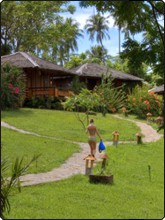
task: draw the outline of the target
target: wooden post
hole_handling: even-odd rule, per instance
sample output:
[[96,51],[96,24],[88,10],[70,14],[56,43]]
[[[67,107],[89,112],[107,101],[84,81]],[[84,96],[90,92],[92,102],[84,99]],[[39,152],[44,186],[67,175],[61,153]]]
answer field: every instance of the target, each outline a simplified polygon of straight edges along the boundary
[[89,155],[83,159],[87,160],[86,161],[85,171],[85,175],[91,175],[92,173],[93,164],[95,159],[93,156]]
[[114,144],[117,148],[119,139],[119,135],[118,131],[115,131],[112,133],[113,137],[113,146]]
[[58,97],[58,90],[59,89],[55,88],[55,97]]
[[137,140],[137,144],[142,144],[142,135],[139,133],[136,134]]
[[147,117],[147,122],[150,123],[151,121],[152,115],[149,111],[146,115]]
[[122,107],[122,111],[124,114],[126,118],[128,116],[128,112],[126,108],[124,107]]

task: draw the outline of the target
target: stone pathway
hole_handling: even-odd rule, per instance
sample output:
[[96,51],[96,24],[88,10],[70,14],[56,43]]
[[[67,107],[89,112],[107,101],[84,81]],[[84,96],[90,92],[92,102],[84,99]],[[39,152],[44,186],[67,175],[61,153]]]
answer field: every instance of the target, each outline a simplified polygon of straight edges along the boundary
[[132,120],[127,118],[123,118],[117,115],[114,115],[114,117],[124,120],[130,121],[134,123],[136,123],[136,124],[139,128],[140,126],[141,132],[144,136],[142,140],[144,141],[142,142],[153,142],[159,140],[162,136],[163,138],[163,134],[162,134],[157,133],[157,131],[153,129],[150,125],[142,122]]
[[[34,185],[49,182],[56,181],[67,178],[73,175],[81,173],[81,174],[85,174],[85,162],[84,158],[89,154],[89,147],[88,143],[73,142],[71,143],[79,144],[81,148],[81,152],[77,153],[75,153],[59,167],[54,169],[51,171],[44,173],[32,174],[28,174],[20,177],[22,187],[23,186]],[[151,142],[159,140],[159,139],[164,136],[162,134],[158,134],[151,126],[145,123],[139,122],[134,121],[129,119],[125,119],[133,122],[137,124],[140,128],[143,135],[144,135],[143,142]],[[19,129],[6,123],[2,121],[1,122],[1,126],[18,131],[19,132],[31,135],[41,136],[46,138],[57,139],[57,138],[40,135],[36,133],[32,132],[24,131],[26,130]],[[100,160],[99,157],[99,153],[97,149],[96,154],[96,158],[99,158],[93,163],[95,164]],[[104,142],[105,145],[112,145],[112,142]],[[113,116],[123,120],[124,119],[116,115]],[[119,144],[121,143],[123,142],[119,142]]]

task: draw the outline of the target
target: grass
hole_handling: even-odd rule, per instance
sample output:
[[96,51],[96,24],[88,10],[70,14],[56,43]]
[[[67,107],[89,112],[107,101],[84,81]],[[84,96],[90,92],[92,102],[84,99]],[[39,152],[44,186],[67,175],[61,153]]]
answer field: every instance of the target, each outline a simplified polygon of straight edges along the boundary
[[[67,140],[78,141],[82,141],[87,142],[87,136],[81,126],[81,123],[77,121],[76,116],[75,118],[74,113],[62,111],[32,109],[24,109],[24,108],[19,110],[13,111],[2,111],[2,120],[18,128],[37,133],[52,138],[41,137],[25,134],[19,133],[19,132],[2,127],[1,130],[1,134],[2,153],[3,157],[9,157],[11,164],[17,156],[20,157],[24,156],[24,162],[28,161],[32,158],[34,154],[42,154],[38,160],[34,165],[33,163],[27,173],[36,173],[49,171],[59,166],[69,157],[75,152],[79,151],[79,146],[68,142]],[[139,129],[134,123],[123,121],[121,124],[121,120],[115,118],[111,115],[108,114],[106,117],[102,117],[101,113],[96,115],[98,116],[94,116],[100,132],[102,136],[103,140],[112,140],[112,131],[118,129],[120,133],[120,140],[135,140],[135,134]],[[127,127],[127,132],[125,132],[125,127]],[[8,175],[10,174],[6,173]]]
[[[111,172],[114,176],[114,185],[93,184],[89,183],[88,176],[82,175],[76,175],[64,180],[34,186],[22,187],[22,192],[19,194],[17,189],[13,189],[13,196],[10,196],[11,212],[5,216],[10,219],[162,219],[164,214],[164,140],[162,137],[159,141],[151,143],[143,143],[142,145],[132,144],[119,144],[118,148],[111,146],[106,146],[106,152],[109,157],[107,171]],[[45,136],[49,136],[50,138],[36,136],[24,134],[2,127],[1,128],[2,158],[8,157],[12,163],[15,157],[25,156],[25,161],[32,159],[33,155],[41,153],[41,156],[36,163],[31,166],[28,172],[31,173],[45,172],[57,167],[65,161],[72,153],[80,150],[79,146],[66,141],[69,140],[87,142],[87,136],[79,123],[76,119],[73,113],[62,111],[31,109],[21,109],[17,111],[1,111],[1,118],[2,120],[16,127],[37,133]],[[128,121],[115,118],[110,114],[103,118],[100,113],[93,117],[104,141],[112,141],[112,132],[117,129],[120,134],[120,140],[135,140],[135,135],[140,129],[133,123]],[[97,173],[100,166],[98,163],[92,172]],[[151,168],[151,181],[149,174],[149,165]]]
[[[163,139],[156,142],[139,145],[133,145],[127,144],[121,145],[117,148],[110,146],[107,147],[106,152],[110,157],[108,165],[114,176],[114,185],[94,184],[90,184],[87,176],[81,175],[76,175],[70,178],[56,182],[33,186],[23,187],[21,193],[19,193],[15,190],[13,195],[10,199],[12,206],[11,212],[7,217],[11,219],[161,219],[164,215],[164,166],[163,162],[164,158],[164,152]],[[151,165],[151,180],[150,182],[148,171],[148,165]]]
[[[67,142],[67,141],[51,139],[47,138],[24,134],[2,127],[1,130],[1,140],[2,150],[1,150],[3,157],[8,157],[11,163],[13,163],[13,162],[18,155],[19,158],[24,157],[24,160],[25,164],[32,159],[33,155],[36,155],[41,154],[41,156],[39,157],[37,162],[32,164],[29,169],[27,173],[37,173],[49,171],[59,166],[69,157],[75,152],[79,151],[80,149],[79,145]],[[10,173],[6,173],[7,176]]]
[[[148,124],[154,128],[156,131],[158,129],[159,125],[153,122],[148,123],[146,119],[139,119],[136,115],[130,114],[129,113],[128,117],[125,117],[123,114],[119,113],[121,114],[117,114],[124,119],[131,119],[131,120],[143,122]],[[157,133],[164,134],[164,129],[162,129]],[[158,117],[153,117],[153,119],[156,119]]]
[[[65,140],[70,140],[74,141],[87,142],[87,136],[80,122],[78,121],[73,113],[65,111],[50,110],[38,109],[32,109],[24,108],[19,110],[13,111],[1,111],[1,120],[6,122],[18,128],[37,133],[43,135],[59,138]],[[96,124],[101,134],[103,141],[112,141],[112,133],[114,130],[118,130],[120,134],[120,140],[124,141],[127,140],[135,140],[136,138],[135,134],[141,130],[134,124],[136,123],[129,122],[125,120],[114,118],[112,114],[107,114],[105,118],[99,113],[95,116],[90,117],[94,119]],[[84,113],[79,114],[84,118]]]

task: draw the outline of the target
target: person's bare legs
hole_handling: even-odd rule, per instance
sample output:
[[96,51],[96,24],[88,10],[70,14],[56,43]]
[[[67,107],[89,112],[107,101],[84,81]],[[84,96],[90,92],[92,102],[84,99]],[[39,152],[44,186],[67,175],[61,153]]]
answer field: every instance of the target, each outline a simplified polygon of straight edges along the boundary
[[89,143],[91,151],[91,155],[95,157],[96,149],[96,142],[91,142]]

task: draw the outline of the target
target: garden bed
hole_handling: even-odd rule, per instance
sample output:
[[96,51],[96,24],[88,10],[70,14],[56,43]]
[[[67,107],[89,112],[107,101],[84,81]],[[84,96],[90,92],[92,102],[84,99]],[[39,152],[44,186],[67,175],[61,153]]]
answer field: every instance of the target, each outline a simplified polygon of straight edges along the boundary
[[89,179],[90,183],[100,183],[109,184],[113,184],[113,175],[111,174],[107,175],[89,175]]

